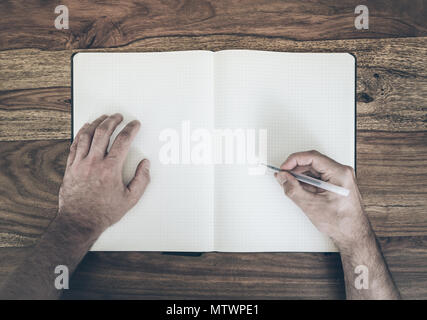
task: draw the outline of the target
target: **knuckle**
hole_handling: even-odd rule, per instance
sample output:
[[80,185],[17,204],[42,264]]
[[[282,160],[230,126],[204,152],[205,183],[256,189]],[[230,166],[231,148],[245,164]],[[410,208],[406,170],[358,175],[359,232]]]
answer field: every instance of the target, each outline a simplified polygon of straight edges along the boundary
[[120,147],[129,143],[131,135],[130,131],[124,130],[120,132],[116,138],[116,142],[118,145]]
[[352,167],[350,166],[345,165],[344,168],[345,172],[349,174],[353,174],[354,171]]
[[109,121],[106,121],[105,126],[106,130],[108,131],[112,131],[115,127],[117,125],[117,121],[113,118],[109,119]]
[[140,172],[142,177],[149,182],[151,181],[151,179],[150,172],[148,168],[142,168],[142,170]]
[[79,139],[79,141],[85,141],[85,142],[89,140],[90,139],[90,135],[89,132],[85,131],[81,133]]
[[121,131],[119,135],[120,139],[124,139],[125,140],[129,138],[131,134],[131,131],[129,129],[125,129]]
[[343,171],[346,177],[350,177],[353,178],[354,176],[354,171],[352,167],[350,166],[345,165],[343,169]]
[[321,154],[316,150],[313,149],[307,152],[307,153],[313,156],[316,156]]
[[292,159],[296,157],[300,154],[299,152],[295,152],[295,153],[290,154],[288,158],[288,159]]
[[147,182],[151,182],[151,177],[149,172],[145,170],[144,171],[143,176],[144,174],[144,176],[147,181]]
[[295,188],[289,187],[289,186],[285,188],[285,194],[289,197],[291,198],[295,196],[296,192]]
[[281,186],[283,186],[287,180],[285,176],[283,174],[279,173],[278,175],[277,173],[276,179]]
[[97,136],[103,136],[107,133],[108,129],[106,126],[102,125],[99,126],[95,129],[95,133],[93,133]]
[[86,163],[87,161],[88,167],[93,167],[97,161],[96,157],[93,157],[95,156],[91,153],[88,153],[88,154],[85,159]]
[[135,203],[136,205],[137,200],[138,200],[136,195],[134,194],[136,193],[132,191],[134,190],[128,190],[125,194],[125,195],[130,203],[132,207]]
[[119,164],[120,159],[119,155],[115,152],[109,152],[107,156],[104,161],[105,161],[106,165],[110,168],[115,166]]

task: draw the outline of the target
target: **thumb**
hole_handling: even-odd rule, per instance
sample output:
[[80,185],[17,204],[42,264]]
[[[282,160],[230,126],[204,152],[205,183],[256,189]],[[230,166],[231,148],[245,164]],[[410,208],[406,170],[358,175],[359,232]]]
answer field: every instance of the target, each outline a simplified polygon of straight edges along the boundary
[[132,179],[128,185],[128,189],[133,198],[137,201],[138,201],[143,194],[146,188],[150,181],[150,161],[147,159],[143,159],[138,165],[135,174],[134,178]]
[[282,171],[276,174],[276,178],[279,183],[283,188],[286,195],[294,202],[299,206],[302,207],[304,206],[304,202],[311,201],[312,194],[303,188],[299,181],[291,174],[284,171]]

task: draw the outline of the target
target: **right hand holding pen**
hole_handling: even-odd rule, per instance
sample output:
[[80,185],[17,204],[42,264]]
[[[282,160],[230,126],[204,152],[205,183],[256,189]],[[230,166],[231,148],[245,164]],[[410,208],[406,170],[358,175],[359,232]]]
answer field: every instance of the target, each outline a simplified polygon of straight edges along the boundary
[[342,165],[320,153],[316,151],[310,151],[306,152],[300,152],[292,154],[281,166],[280,169],[290,170],[296,173],[304,173],[350,190],[350,194],[346,197],[305,184],[298,181],[290,173],[283,171],[275,174],[277,180],[283,188],[286,195],[296,204],[301,208],[318,230],[328,235],[340,249],[345,246],[351,246],[358,241],[368,236],[372,233],[369,221],[363,209],[360,193],[357,184],[354,171],[351,167]]

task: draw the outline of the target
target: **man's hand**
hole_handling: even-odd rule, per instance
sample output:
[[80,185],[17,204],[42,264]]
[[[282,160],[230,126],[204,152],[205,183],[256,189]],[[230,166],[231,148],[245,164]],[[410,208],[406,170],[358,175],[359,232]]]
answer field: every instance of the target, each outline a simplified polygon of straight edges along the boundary
[[105,115],[82,127],[76,136],[70,148],[70,152],[67,162],[65,174],[59,195],[59,215],[74,223],[83,227],[93,229],[97,232],[101,232],[111,225],[119,221],[126,212],[138,202],[150,180],[149,169],[149,161],[145,159],[139,163],[134,177],[128,185],[123,184],[122,169],[131,144],[140,127],[140,123],[135,120],[126,125],[122,131],[118,134],[109,151],[107,151],[111,135],[124,118],[119,114],[115,114],[109,117]]
[[148,160],[144,160],[139,163],[134,177],[128,185],[123,184],[122,168],[131,144],[140,126],[139,121],[132,121],[119,133],[108,153],[107,150],[111,136],[122,120],[120,113],[110,116],[102,116],[93,122],[82,127],[71,146],[64,177],[59,196],[59,213],[49,226],[46,232],[22,263],[5,282],[0,290],[0,299],[51,299],[58,298],[63,291],[55,286],[55,268],[59,265],[67,267],[71,276],[78,264],[99,236],[105,229],[119,220],[141,197],[150,179]]
[[299,182],[290,174],[286,172],[281,172],[276,174],[276,179],[283,188],[286,195],[294,201],[306,214],[312,222],[319,230],[332,238],[338,247],[347,246],[367,236],[371,229],[369,222],[365,214],[361,203],[361,199],[353,169],[350,167],[340,164],[316,151],[294,153],[281,165],[281,169],[289,170],[299,173],[304,173],[339,186],[345,187],[350,190],[350,194],[346,197],[330,192]]
[[[350,194],[346,197],[299,182],[290,174],[284,171],[276,174],[276,179],[283,188],[286,195],[298,205],[319,230],[331,237],[340,250],[346,285],[347,299],[396,299],[400,298],[399,292],[395,286],[381,252],[374,233],[370,225],[369,220],[363,209],[362,202],[353,169],[347,166],[342,165],[316,151],[294,153],[282,164],[281,169],[289,170],[299,173],[304,173],[350,190]],[[359,275],[356,271],[362,265],[367,272],[364,286],[359,286],[358,279]]]

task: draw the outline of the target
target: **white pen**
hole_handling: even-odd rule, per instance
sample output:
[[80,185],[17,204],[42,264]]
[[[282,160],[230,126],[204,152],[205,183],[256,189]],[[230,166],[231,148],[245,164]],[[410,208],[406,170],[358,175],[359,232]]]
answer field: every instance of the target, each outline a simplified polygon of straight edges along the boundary
[[330,191],[343,196],[348,196],[348,195],[350,191],[347,189],[318,179],[302,174],[295,173],[291,171],[278,168],[270,165],[265,164],[261,164],[263,165],[270,169],[278,172],[282,171],[286,171],[292,175],[298,180],[305,183],[325,190]]

